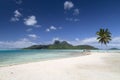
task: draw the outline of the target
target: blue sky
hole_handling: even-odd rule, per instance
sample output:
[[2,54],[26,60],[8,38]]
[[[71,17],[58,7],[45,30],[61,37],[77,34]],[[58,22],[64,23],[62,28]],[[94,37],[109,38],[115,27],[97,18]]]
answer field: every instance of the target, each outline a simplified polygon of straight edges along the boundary
[[102,46],[96,42],[96,35],[95,33],[100,29],[98,28],[107,28],[111,31],[112,35],[112,40],[110,44],[107,46],[112,47],[116,47],[120,48],[120,35],[119,37],[120,31],[120,4],[119,6],[120,0],[0,0],[0,28],[0,48],[20,48],[25,47],[36,44],[47,44],[51,43],[55,40],[65,40],[74,45],[78,45],[87,44],[92,45],[98,47]]

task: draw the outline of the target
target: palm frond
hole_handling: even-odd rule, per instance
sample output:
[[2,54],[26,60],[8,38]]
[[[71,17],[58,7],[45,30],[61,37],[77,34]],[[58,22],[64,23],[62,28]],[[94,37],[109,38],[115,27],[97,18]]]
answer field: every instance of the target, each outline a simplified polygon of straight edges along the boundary
[[112,40],[111,37],[111,33],[108,29],[104,29],[100,28],[100,30],[96,32],[97,37],[98,35],[97,39],[99,43],[107,45],[107,43],[110,43],[108,42]]

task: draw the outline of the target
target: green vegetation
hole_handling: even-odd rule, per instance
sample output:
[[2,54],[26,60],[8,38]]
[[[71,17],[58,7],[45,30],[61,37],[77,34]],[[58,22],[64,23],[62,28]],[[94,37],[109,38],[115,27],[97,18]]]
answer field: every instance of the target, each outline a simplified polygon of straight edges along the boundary
[[65,41],[59,42],[61,41],[56,40],[53,44],[45,45],[34,45],[27,48],[23,48],[26,49],[98,49],[94,47],[89,45],[82,45],[74,46]]
[[107,42],[108,44],[111,40],[111,34],[109,30],[107,29],[103,29],[101,28],[100,30],[95,33],[98,35],[97,39],[99,42],[99,43],[107,45]]
[[111,48],[108,50],[120,50],[120,49],[116,48]]
[[69,44],[65,41],[61,42],[57,40],[56,40],[53,45],[49,45],[48,49],[72,49],[74,47],[70,44]]

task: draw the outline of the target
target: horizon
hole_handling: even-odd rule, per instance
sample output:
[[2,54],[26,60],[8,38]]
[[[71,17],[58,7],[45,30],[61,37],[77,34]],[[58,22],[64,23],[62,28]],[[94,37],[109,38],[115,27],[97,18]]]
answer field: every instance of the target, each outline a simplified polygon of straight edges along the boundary
[[108,28],[112,34],[112,41],[109,43],[107,48],[116,48],[120,48],[120,38],[119,34],[120,26],[119,22],[120,20],[120,4],[119,6],[120,1],[118,0],[51,0],[53,1],[47,0],[31,0],[27,1],[23,0],[4,0],[6,1],[1,0],[0,3],[0,8],[1,12],[0,16],[1,21],[0,26],[0,37],[1,35],[0,42],[0,49],[18,48],[22,48],[38,44],[49,44],[56,40],[65,41],[66,41],[73,45],[90,45],[99,48],[106,48],[105,46],[100,46],[102,45],[98,43],[96,39],[96,32],[101,28]]

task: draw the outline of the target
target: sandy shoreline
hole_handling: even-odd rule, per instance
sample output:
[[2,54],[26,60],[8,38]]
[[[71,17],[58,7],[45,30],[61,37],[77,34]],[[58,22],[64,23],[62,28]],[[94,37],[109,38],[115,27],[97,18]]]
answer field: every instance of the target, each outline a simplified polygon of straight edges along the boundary
[[100,54],[92,53],[92,55],[82,56],[78,57],[68,58],[53,60],[44,61],[31,63],[24,64],[11,66],[7,67],[0,67],[0,80],[120,80],[120,53],[102,53]]

